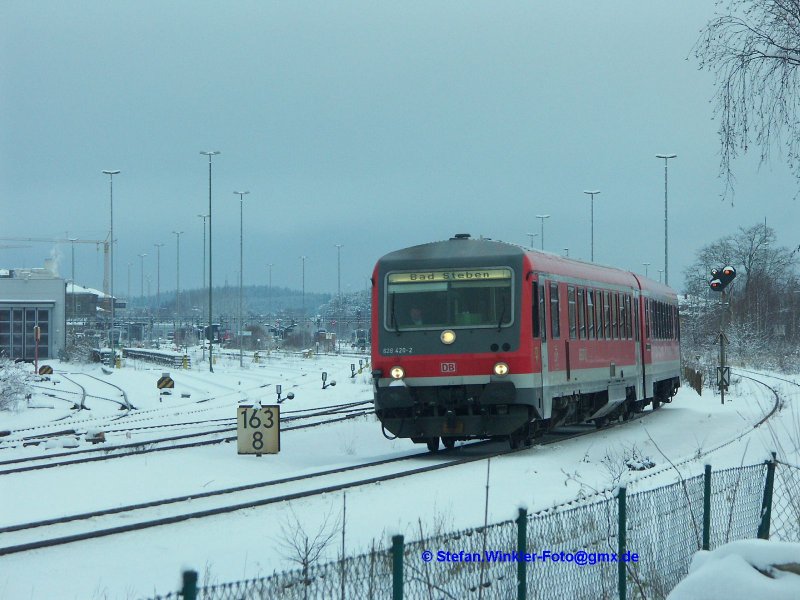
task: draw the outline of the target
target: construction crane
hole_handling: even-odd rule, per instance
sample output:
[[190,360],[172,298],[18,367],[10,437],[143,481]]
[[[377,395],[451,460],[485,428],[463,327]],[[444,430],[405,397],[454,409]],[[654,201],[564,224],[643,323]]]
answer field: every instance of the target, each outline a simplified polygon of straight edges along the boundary
[[26,242],[68,244],[77,243],[88,244],[103,245],[104,259],[103,291],[106,296],[110,296],[109,285],[110,261],[110,248],[109,237],[103,240],[84,239],[76,238],[45,238],[23,237],[1,237],[0,241],[21,242]]

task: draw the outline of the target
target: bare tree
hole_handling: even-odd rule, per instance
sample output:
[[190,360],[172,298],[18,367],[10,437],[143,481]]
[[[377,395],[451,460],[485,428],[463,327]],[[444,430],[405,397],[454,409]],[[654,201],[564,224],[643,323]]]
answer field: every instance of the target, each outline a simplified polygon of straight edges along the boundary
[[718,331],[720,312],[729,310],[719,305],[720,295],[709,290],[710,268],[731,265],[739,272],[729,294],[731,320],[734,330],[728,329],[732,349],[741,348],[753,356],[758,355],[760,348],[772,347],[774,353],[776,342],[792,345],[798,341],[796,313],[800,300],[796,271],[798,249],[791,250],[778,244],[774,230],[765,224],[757,224],[750,227],[740,227],[738,232],[719,239],[698,250],[695,261],[685,272],[685,289],[696,300],[682,313],[682,338],[686,350],[693,355],[703,355],[708,351]]
[[768,160],[771,149],[783,148],[788,163],[795,176],[800,178],[800,131],[798,81],[798,68],[800,64],[800,3],[796,0],[720,0],[717,14],[704,28],[693,50],[701,68],[716,74],[715,114],[718,118],[721,147],[720,175],[726,180],[726,196],[733,188],[732,162],[742,153],[746,153],[754,142],[759,148],[762,163]]
[[[332,509],[327,513],[316,531],[310,532],[306,531],[304,525],[291,508],[291,518],[281,524],[281,533],[280,544],[287,553],[287,558],[301,567],[305,585],[308,585],[309,568],[318,562],[326,549],[333,540],[339,529],[340,521],[332,516]],[[305,587],[306,595],[309,589]]]
[[32,392],[30,367],[23,364],[17,364],[6,358],[0,357],[0,411],[5,410],[16,410],[20,408],[24,402],[26,398],[29,398]]

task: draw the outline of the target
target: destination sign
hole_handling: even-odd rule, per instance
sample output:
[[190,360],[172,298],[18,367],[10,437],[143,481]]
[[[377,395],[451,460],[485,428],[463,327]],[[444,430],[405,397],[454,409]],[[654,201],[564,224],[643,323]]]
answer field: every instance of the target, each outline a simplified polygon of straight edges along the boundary
[[403,283],[436,282],[493,280],[507,279],[511,279],[512,273],[510,269],[501,268],[499,269],[472,269],[418,272],[396,273],[389,274],[388,279],[388,283]]

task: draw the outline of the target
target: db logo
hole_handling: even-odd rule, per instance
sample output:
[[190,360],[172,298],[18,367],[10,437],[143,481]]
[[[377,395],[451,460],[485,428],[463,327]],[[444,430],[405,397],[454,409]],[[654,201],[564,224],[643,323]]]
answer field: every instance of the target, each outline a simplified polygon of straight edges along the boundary
[[447,374],[456,373],[456,363],[452,362],[442,362],[441,365],[441,372]]

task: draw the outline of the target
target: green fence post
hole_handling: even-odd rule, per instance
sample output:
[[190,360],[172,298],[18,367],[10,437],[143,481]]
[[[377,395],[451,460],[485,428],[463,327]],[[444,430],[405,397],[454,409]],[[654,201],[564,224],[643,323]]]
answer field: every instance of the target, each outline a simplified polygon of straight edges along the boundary
[[520,508],[517,523],[518,527],[517,550],[518,554],[517,573],[518,587],[517,600],[526,600],[527,596],[527,588],[526,577],[527,563],[524,556],[527,552],[527,512],[525,508]]
[[404,542],[404,536],[400,535],[395,535],[392,539],[393,574],[392,578],[393,584],[392,600],[402,600],[403,596],[403,564]]
[[197,587],[198,575],[196,571],[191,570],[183,571],[183,585],[181,593],[183,600],[196,600],[197,596]]
[[626,487],[620,487],[618,495],[618,555],[619,559],[618,566],[618,590],[619,600],[626,600],[626,564],[622,561],[626,551]]
[[774,476],[776,464],[776,453],[772,452],[772,461],[767,462],[767,474],[761,510],[761,521],[758,530],[758,538],[763,539],[769,539],[773,490],[774,482]]
[[711,465],[705,465],[704,482],[703,522],[702,547],[703,550],[710,550],[710,532],[711,510]]

